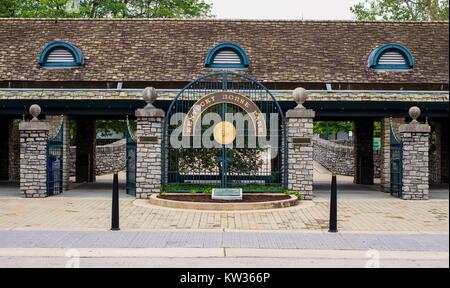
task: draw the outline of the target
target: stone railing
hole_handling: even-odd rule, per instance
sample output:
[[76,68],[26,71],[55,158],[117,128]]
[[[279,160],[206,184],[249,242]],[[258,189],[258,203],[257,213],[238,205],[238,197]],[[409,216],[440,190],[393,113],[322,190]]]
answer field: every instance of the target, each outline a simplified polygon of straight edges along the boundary
[[[96,175],[103,175],[110,174],[116,171],[121,171],[125,169],[126,161],[125,157],[126,151],[126,141],[127,140],[123,139],[116,142],[106,145],[96,147]],[[70,150],[70,175],[75,176],[76,147],[71,145]]]
[[[347,145],[352,142],[345,142],[346,145],[318,138],[313,138],[314,150],[314,160],[321,164],[323,166],[330,171],[339,175],[354,176],[354,147],[351,145]],[[380,177],[380,150],[374,150],[374,172],[376,178]]]

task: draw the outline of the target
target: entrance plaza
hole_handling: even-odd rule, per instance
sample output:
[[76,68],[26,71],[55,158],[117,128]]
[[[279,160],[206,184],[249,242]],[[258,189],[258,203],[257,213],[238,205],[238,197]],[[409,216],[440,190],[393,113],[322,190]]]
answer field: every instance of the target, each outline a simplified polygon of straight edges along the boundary
[[[122,230],[186,229],[207,230],[225,229],[230,230],[277,230],[324,232],[328,230],[329,210],[330,173],[316,163],[314,173],[316,183],[314,191],[316,196],[313,201],[307,201],[291,208],[255,211],[245,211],[227,212],[184,210],[155,206],[126,194],[124,188],[124,174],[120,175],[121,187],[120,202]],[[340,176],[338,180],[338,191],[339,230],[343,232],[374,232],[439,233],[448,233],[449,214],[448,187],[432,186],[431,191],[433,197],[428,201],[404,201],[377,190],[371,186],[352,184],[352,177]],[[0,230],[86,230],[103,231],[109,229],[111,206],[111,175],[97,179],[96,184],[75,184],[72,189],[58,196],[42,199],[25,199],[19,197],[20,193],[18,187],[3,187],[0,191]]]
[[[363,250],[378,249],[397,264],[406,259],[408,265],[417,266],[415,260],[423,260],[430,265],[448,266],[449,190],[448,124],[449,117],[448,22],[407,22],[203,20],[25,19],[0,19],[0,260],[15,266],[16,256],[63,257],[61,248],[75,247],[85,257],[142,257],[179,256],[175,250],[159,250],[155,248],[188,248],[191,257],[228,257],[233,254],[254,257],[304,255],[304,249],[311,249],[321,257],[329,250],[346,254],[350,249],[353,256],[364,260]],[[335,176],[337,181],[337,231],[332,228],[334,201],[330,201]],[[118,173],[120,218],[112,197],[113,177]],[[234,251],[240,249],[279,249],[271,251]],[[330,133],[330,124],[342,127]]]

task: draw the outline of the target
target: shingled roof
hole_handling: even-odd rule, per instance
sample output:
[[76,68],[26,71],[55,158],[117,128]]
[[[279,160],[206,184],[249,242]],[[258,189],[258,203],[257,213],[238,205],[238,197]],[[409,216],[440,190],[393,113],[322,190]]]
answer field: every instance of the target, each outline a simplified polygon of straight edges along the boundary
[[[63,19],[59,20],[37,19],[0,19],[0,80],[49,81],[187,81],[209,73],[210,69],[204,67],[204,60],[208,53],[216,44],[226,41],[235,42],[247,52],[250,60],[250,67],[245,73],[259,80],[271,82],[348,83],[449,83],[448,69],[449,35],[448,22],[417,23],[413,22],[290,21],[212,20],[97,20]],[[382,72],[369,70],[367,64],[370,53],[377,47],[386,43],[401,43],[411,51],[415,61],[414,70],[406,72]],[[39,52],[50,42],[58,40],[69,41],[81,49],[85,57],[85,66],[75,69],[54,70],[42,68],[38,65]]]

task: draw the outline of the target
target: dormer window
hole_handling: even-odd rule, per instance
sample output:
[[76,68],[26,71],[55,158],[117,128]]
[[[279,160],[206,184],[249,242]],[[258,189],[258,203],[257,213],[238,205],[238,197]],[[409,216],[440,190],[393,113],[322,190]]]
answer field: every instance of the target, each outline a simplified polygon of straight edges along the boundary
[[72,44],[68,42],[60,41],[49,43],[44,49],[43,49],[39,57],[39,63],[41,67],[50,68],[74,68],[82,66],[84,63],[84,58],[81,50]]
[[376,70],[411,70],[414,66],[414,61],[412,56],[409,50],[405,47],[399,44],[388,44],[374,50],[371,54],[369,58],[369,68]]
[[248,58],[245,52],[242,48],[235,44],[230,42],[226,42],[218,45],[211,50],[208,55],[205,62],[205,66],[208,68],[227,69],[243,69],[248,68],[249,64]]

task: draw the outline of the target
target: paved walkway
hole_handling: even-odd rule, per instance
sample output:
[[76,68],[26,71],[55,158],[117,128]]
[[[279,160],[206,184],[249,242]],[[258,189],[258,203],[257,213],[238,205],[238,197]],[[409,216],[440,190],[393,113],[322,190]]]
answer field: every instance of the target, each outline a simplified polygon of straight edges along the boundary
[[[125,230],[180,229],[216,229],[261,230],[320,231],[327,231],[329,215],[329,173],[316,163],[315,168],[315,192],[316,197],[314,201],[303,201],[301,205],[290,208],[271,210],[232,212],[184,210],[165,208],[151,205],[145,200],[137,200],[121,191],[120,210],[121,228]],[[431,192],[433,200],[425,201],[405,201],[392,197],[388,194],[377,191],[377,186],[352,185],[352,177],[338,176],[338,226],[340,231],[367,232],[448,232],[449,216],[448,186]],[[108,230],[110,226],[111,208],[111,184],[108,176],[98,178],[99,183],[92,184],[74,185],[72,190],[61,195],[44,199],[25,199],[18,197],[18,187],[1,185],[0,192],[0,230]]]
[[[319,197],[313,201],[304,201],[301,205],[284,209],[238,212],[200,211],[172,209],[149,205],[146,200],[136,200],[123,194],[120,201],[121,228],[127,230],[174,229],[225,229],[252,230],[328,230],[329,205],[328,199]],[[0,229],[67,230],[107,230],[110,226],[111,204],[110,198],[100,197],[81,197],[60,196],[44,199],[0,198]],[[448,232],[448,217],[449,200],[405,201],[389,197],[384,199],[341,199],[338,204],[339,230],[344,231],[387,231],[410,232]]]
[[359,250],[402,251],[449,252],[449,239],[448,234],[375,234],[353,233],[325,233],[273,232],[263,231],[253,232],[213,230],[175,231],[171,230],[137,231],[106,231],[102,232],[70,231],[0,231],[0,249],[7,248],[135,248],[234,248],[257,249],[296,249],[341,250]]

